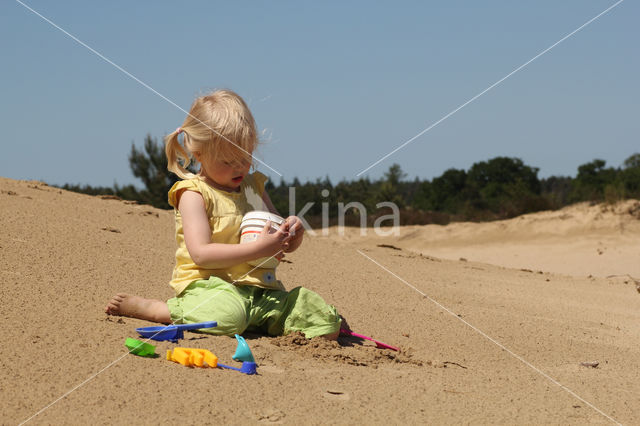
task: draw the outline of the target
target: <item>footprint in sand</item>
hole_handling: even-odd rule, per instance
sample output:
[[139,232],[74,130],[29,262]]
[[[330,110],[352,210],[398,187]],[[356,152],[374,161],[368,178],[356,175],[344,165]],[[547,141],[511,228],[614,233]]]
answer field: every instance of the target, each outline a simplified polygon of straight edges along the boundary
[[276,409],[269,409],[264,412],[258,416],[258,422],[263,423],[282,423],[282,420],[285,418],[286,414],[280,410]]
[[350,395],[347,393],[343,391],[335,389],[327,389],[323,394],[324,397],[334,400],[346,401],[350,400]]

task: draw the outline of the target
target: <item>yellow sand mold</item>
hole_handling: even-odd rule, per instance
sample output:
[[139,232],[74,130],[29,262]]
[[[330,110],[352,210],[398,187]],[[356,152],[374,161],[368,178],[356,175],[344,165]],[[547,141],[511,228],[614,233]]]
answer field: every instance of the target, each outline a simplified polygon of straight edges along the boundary
[[216,355],[205,349],[185,348],[177,347],[172,351],[167,349],[167,360],[179,363],[185,366],[195,367],[193,366],[202,367],[207,366],[213,368],[217,367],[217,363],[218,359]]

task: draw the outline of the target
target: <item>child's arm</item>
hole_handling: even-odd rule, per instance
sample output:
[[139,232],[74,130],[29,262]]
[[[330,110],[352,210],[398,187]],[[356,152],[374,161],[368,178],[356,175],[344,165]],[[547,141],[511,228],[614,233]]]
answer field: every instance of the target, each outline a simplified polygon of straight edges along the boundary
[[260,237],[254,242],[243,244],[224,244],[211,242],[211,230],[203,198],[199,192],[185,190],[181,195],[178,202],[178,210],[180,211],[186,247],[193,261],[198,265],[202,267],[215,269],[228,267],[251,260],[276,255],[282,248],[282,243],[288,235],[288,226],[284,226],[277,232],[269,234],[270,222],[266,225]]

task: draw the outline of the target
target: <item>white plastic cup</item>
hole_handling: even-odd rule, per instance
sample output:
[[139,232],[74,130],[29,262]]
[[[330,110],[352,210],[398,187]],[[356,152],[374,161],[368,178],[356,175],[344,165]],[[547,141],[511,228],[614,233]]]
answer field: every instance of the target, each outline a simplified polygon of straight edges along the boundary
[[[273,233],[277,231],[284,222],[285,219],[275,214],[264,211],[251,211],[244,215],[240,227],[240,243],[246,243],[255,241],[261,233],[268,220],[271,221],[271,227],[268,233]],[[280,261],[274,257],[270,258],[266,257],[246,262],[253,266],[259,266],[262,268],[276,268]]]

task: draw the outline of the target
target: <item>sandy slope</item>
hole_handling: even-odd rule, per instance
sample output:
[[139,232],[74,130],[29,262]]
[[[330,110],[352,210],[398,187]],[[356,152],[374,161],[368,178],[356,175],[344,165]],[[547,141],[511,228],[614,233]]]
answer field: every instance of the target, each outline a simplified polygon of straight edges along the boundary
[[[403,227],[399,236],[377,238],[380,244],[388,244],[429,255],[452,260],[465,259],[513,268],[539,270],[579,276],[596,276],[629,275],[640,278],[640,201],[629,200],[615,205],[592,205],[581,203],[560,210],[524,215],[513,219],[484,223],[456,223],[445,226],[436,225]],[[345,238],[358,238],[360,232],[345,230]],[[377,235],[369,230],[367,241],[374,241]],[[331,234],[338,235],[338,228],[332,230]]]
[[[593,278],[552,273],[531,254],[531,264],[517,264],[515,270],[471,261],[481,259],[464,252],[466,237],[482,245],[483,232],[491,235],[501,224],[457,225],[442,229],[438,245],[424,246],[413,232],[427,232],[417,227],[405,230],[399,238],[383,240],[375,236],[311,238],[279,268],[279,277],[287,286],[304,285],[321,293],[348,318],[353,329],[403,348],[399,354],[344,340],[339,344],[288,337],[247,336],[260,367],[260,376],[246,376],[229,371],[190,369],[161,359],[145,359],[126,354],[123,344],[145,321],[107,318],[101,309],[115,291],[128,291],[162,299],[172,296],[167,284],[173,264],[172,212],[60,191],[34,182],[19,182],[0,178],[0,240],[4,338],[0,351],[3,423],[98,423],[253,423],[257,422],[308,423],[562,423],[607,422],[640,423],[640,297],[630,277],[603,278],[593,271],[582,271],[616,247],[624,247],[617,257],[619,267],[605,272],[638,274],[631,230],[637,230],[637,219],[624,219],[624,233],[615,233],[617,223],[605,212],[590,224],[566,218],[565,236],[571,236],[571,245],[562,238],[545,237],[569,265],[596,234],[606,245],[605,253],[587,256],[577,271],[593,273]],[[208,348],[229,364],[235,348],[234,339],[189,334],[181,346]],[[534,243],[544,231],[545,213],[512,221],[525,221]],[[513,254],[508,236],[499,241],[485,240],[485,246],[499,253],[499,244],[505,244],[501,259]],[[469,261],[438,259],[433,248],[447,245],[452,259],[466,257]],[[160,355],[175,344],[157,343]],[[579,365],[584,361],[599,361],[597,369]],[[584,229],[597,221],[602,224],[592,234]],[[409,251],[408,247],[431,253],[430,257]],[[516,232],[519,245],[528,240]],[[385,242],[402,250],[377,246]]]

